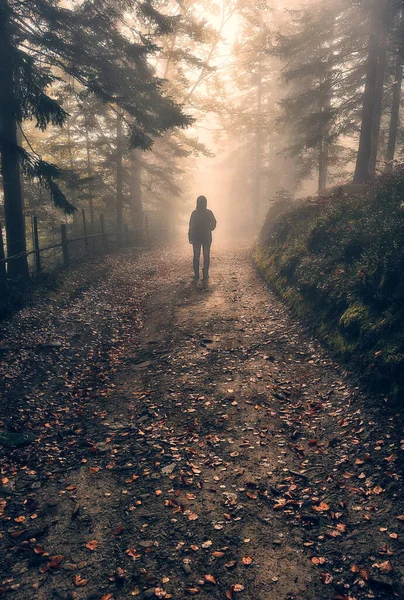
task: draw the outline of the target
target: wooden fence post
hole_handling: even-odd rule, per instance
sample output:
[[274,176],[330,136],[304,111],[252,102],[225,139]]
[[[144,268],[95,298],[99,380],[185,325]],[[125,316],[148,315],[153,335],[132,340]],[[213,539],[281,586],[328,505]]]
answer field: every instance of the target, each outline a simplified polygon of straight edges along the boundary
[[65,267],[69,267],[69,260],[68,245],[67,232],[67,228],[66,224],[62,224],[61,227],[61,239],[62,247],[63,263]]
[[105,226],[105,222],[104,215],[102,214],[100,214],[100,225],[102,237],[102,241],[105,249],[107,250],[108,248],[108,242],[106,234]]
[[83,230],[83,231],[85,246],[85,250],[87,254],[89,251],[89,247],[87,235],[86,216],[85,211],[86,210],[82,209]]
[[[0,261],[4,260],[5,258],[4,246],[3,239],[2,228],[2,224],[0,221]],[[6,263],[4,262],[0,262],[0,281],[6,279]]]
[[41,269],[40,248],[39,245],[38,224],[38,221],[37,216],[33,216],[32,222],[33,230],[33,239],[35,262],[35,269],[37,274],[40,273]]

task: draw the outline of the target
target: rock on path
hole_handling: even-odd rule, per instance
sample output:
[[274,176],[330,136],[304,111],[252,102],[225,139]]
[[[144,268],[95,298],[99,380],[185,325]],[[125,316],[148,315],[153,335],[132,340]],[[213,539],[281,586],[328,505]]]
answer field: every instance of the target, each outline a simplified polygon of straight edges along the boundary
[[291,317],[288,311],[266,288],[253,269],[247,248],[215,247],[210,286],[205,291],[187,281],[190,268],[189,251],[124,252],[93,263],[90,277],[83,267],[68,274],[59,292],[4,323],[1,362],[4,429],[29,431],[36,441],[15,449],[3,448],[1,462],[0,512],[2,517],[1,593],[16,599],[77,599],[176,598],[272,600],[348,600],[404,598],[402,477],[399,466],[403,449],[392,412],[373,404]]

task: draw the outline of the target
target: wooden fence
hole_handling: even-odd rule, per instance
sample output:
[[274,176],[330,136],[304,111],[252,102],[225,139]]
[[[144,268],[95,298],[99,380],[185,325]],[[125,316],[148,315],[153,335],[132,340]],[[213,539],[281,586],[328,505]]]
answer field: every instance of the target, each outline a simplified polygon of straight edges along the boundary
[[[73,222],[61,224],[59,230],[58,239],[55,243],[41,244],[40,230],[37,216],[31,217],[31,227],[32,239],[26,252],[9,257],[5,256],[5,242],[2,232],[2,226],[0,222],[0,282],[7,280],[7,266],[13,260],[26,256],[28,260],[30,273],[33,277],[44,271],[52,270],[60,266],[68,267],[72,261],[91,253],[98,253],[114,249],[116,247],[130,244],[136,236],[136,232],[130,231],[125,224],[120,232],[108,230],[104,217],[101,213],[97,224],[93,223],[89,226],[86,219],[86,214],[83,209],[79,214],[79,219],[75,218]],[[147,232],[147,220],[146,222],[146,234]]]

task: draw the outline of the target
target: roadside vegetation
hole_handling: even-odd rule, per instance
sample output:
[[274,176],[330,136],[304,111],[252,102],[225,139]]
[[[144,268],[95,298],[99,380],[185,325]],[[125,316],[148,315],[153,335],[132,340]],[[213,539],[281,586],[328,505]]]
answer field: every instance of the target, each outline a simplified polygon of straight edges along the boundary
[[255,252],[256,263],[265,279],[333,352],[360,372],[373,389],[386,393],[392,398],[402,401],[404,396],[404,283],[402,274],[404,270],[404,211],[403,206],[404,172],[381,176],[375,183],[358,186],[351,185],[334,189],[327,195],[288,203],[281,213],[276,205],[270,210]]

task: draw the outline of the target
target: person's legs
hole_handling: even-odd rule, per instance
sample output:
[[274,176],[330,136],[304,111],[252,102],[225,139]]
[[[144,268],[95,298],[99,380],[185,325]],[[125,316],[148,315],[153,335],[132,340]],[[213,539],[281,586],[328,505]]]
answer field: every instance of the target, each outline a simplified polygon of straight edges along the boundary
[[199,279],[200,256],[201,250],[201,243],[194,243],[193,246],[193,263],[194,275],[195,281]]
[[211,242],[208,242],[203,244],[203,279],[206,280],[209,278],[210,255]]

